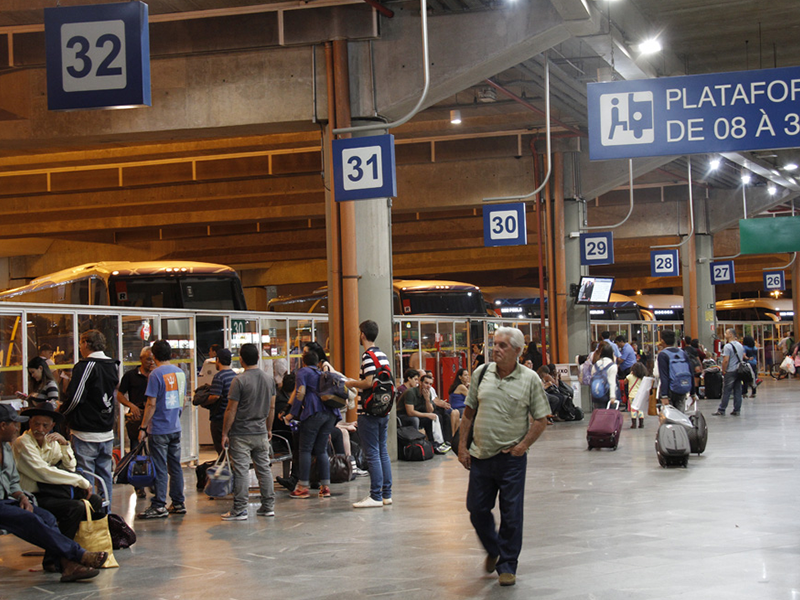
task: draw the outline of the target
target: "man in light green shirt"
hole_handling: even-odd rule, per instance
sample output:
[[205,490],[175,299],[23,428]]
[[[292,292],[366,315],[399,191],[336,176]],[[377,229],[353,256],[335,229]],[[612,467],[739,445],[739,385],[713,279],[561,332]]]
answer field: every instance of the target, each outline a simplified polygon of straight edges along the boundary
[[[460,437],[459,460],[470,472],[467,506],[473,526],[487,553],[485,564],[487,572],[498,571],[501,586],[514,585],[517,565],[522,543],[525,480],[528,450],[545,429],[550,408],[541,381],[535,372],[519,364],[518,360],[524,348],[524,336],[517,328],[501,327],[494,332],[493,363],[476,369],[466,401],[461,430],[469,431],[474,420],[473,443],[467,448],[467,435]],[[501,524],[499,534],[491,511],[500,493]]]

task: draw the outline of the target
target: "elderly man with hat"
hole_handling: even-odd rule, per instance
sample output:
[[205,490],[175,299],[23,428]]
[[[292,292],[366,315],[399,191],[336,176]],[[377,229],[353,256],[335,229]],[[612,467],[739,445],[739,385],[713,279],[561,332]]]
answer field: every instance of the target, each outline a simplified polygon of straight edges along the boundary
[[44,403],[38,407],[27,409],[20,414],[29,419],[29,429],[15,440],[12,447],[20,476],[20,484],[23,490],[34,494],[40,507],[52,513],[56,517],[61,533],[70,538],[74,538],[80,522],[86,518],[86,511],[83,499],[89,500],[94,512],[102,512],[102,499],[92,492],[92,486],[87,480],[76,472],[77,461],[69,442],[60,434],[53,431],[54,425],[64,420],[53,404]]
[[85,550],[73,540],[63,535],[58,529],[56,521],[50,512],[32,504],[20,486],[20,479],[13,456],[11,444],[19,434],[20,424],[28,421],[28,417],[20,416],[14,408],[7,404],[0,404],[0,528],[20,538],[45,550],[43,565],[46,571],[56,572],[61,571],[61,582],[68,582],[91,578],[98,575],[98,568],[104,564],[108,556],[106,552],[90,552]]

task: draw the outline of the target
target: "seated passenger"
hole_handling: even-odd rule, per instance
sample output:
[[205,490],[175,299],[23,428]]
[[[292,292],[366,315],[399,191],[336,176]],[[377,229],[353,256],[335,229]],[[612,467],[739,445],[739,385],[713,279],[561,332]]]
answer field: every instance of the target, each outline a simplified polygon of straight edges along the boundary
[[29,430],[14,441],[13,451],[20,477],[20,483],[23,490],[34,494],[40,507],[52,513],[56,519],[61,533],[70,538],[74,538],[80,522],[86,519],[86,510],[83,499],[88,499],[94,512],[103,512],[102,499],[92,492],[92,484],[75,471],[77,462],[69,442],[60,434],[53,431],[54,425],[64,418],[53,405],[46,403],[39,407],[30,408],[22,412],[22,416],[29,418]]
[[107,552],[88,552],[75,542],[59,532],[55,518],[51,513],[37,506],[33,506],[21,487],[19,474],[17,470],[11,445],[19,433],[19,424],[28,421],[27,417],[20,416],[12,406],[0,403],[0,528],[24,540],[45,550],[43,565],[45,571],[62,573],[61,582],[69,582],[96,577],[99,573],[97,569],[103,565],[108,557]]
[[409,368],[404,371],[403,379],[403,383],[397,388],[395,396],[398,411],[402,409],[400,399],[405,392],[410,388],[414,388],[418,386],[420,381],[420,372],[416,369]]
[[398,406],[398,416],[402,425],[409,425],[418,429],[422,428],[437,453],[446,453],[450,447],[434,439],[433,424],[438,418],[434,411],[430,391],[433,378],[426,373],[422,378],[419,386],[407,389],[401,397]]
[[450,387],[448,395],[450,404],[453,410],[457,410],[462,417],[463,415],[466,396],[469,390],[471,373],[465,368],[460,368],[457,372],[454,380]]
[[29,361],[27,368],[29,375],[29,394],[27,398],[30,406],[37,406],[43,403],[48,402],[57,405],[59,398],[59,390],[53,374],[46,360],[40,357],[35,357]]

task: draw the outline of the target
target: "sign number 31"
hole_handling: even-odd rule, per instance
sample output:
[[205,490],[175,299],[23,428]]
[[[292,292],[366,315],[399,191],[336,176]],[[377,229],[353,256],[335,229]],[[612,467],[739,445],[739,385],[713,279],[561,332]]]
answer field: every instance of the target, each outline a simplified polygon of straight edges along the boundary
[[64,92],[75,92],[99,90],[123,89],[127,86],[125,45],[125,24],[121,20],[66,23],[61,26],[62,81]]

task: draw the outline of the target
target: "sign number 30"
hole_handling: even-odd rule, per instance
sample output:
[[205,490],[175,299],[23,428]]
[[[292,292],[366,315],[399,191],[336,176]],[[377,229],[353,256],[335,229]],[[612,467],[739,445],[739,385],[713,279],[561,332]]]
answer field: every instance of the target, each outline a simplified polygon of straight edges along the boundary
[[61,29],[62,51],[62,74],[64,91],[69,92],[97,90],[124,89],[127,84],[125,69],[126,60],[125,51],[125,29],[123,20],[116,21],[102,21],[64,24]]

